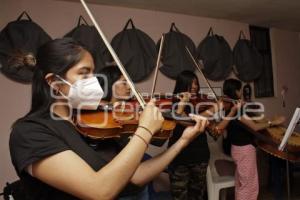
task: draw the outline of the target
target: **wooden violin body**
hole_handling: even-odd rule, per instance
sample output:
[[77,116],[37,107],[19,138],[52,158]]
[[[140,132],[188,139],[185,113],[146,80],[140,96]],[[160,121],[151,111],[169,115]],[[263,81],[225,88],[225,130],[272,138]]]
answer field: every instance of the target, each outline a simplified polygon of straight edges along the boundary
[[[95,111],[83,111],[74,118],[75,123],[79,131],[84,135],[93,139],[104,139],[125,136],[133,134],[136,130],[138,126],[140,113],[138,109],[134,109],[136,105],[126,101],[125,108],[120,108],[116,107],[112,108],[112,106],[108,105]],[[171,136],[172,132],[176,125],[173,120],[164,120],[161,130],[152,137],[155,139],[167,139]],[[133,108],[133,110],[128,108],[128,107]]]

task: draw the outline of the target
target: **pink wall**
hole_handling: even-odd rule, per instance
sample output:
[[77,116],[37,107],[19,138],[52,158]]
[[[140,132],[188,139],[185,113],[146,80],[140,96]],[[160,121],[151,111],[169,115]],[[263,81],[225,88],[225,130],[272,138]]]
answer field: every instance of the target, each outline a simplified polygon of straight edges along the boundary
[[[214,32],[224,36],[232,48],[238,37],[239,30],[243,30],[248,36],[248,25],[242,23],[217,19],[204,18],[175,14],[117,7],[103,6],[93,4],[90,6],[106,36],[110,39],[123,28],[128,18],[133,18],[136,27],[140,28],[156,41],[160,38],[161,34],[168,31],[171,23],[175,22],[178,28],[183,32],[191,37],[197,46],[205,36],[210,26],[214,27]],[[14,20],[24,10],[28,11],[33,20],[41,26],[54,38],[63,36],[76,25],[79,14],[86,16],[81,4],[68,2],[49,0],[2,0],[0,4],[0,30],[10,21]],[[300,94],[297,88],[297,81],[300,74],[299,43],[299,34],[294,32],[284,31],[276,29],[272,29],[272,39],[275,79],[278,87],[274,89],[280,94],[280,89],[282,85],[286,84],[289,88],[287,99],[287,108],[283,109],[280,106],[280,98],[269,98],[260,100],[266,105],[266,114],[282,113],[290,116],[294,108],[299,104]],[[10,161],[8,146],[8,140],[10,131],[10,127],[14,120],[23,115],[28,111],[30,102],[30,85],[24,85],[13,82],[0,74],[0,90],[2,94],[0,109],[5,116],[1,117],[0,124],[1,135],[0,144],[0,188],[2,188],[6,181],[12,181],[17,178]],[[171,92],[174,86],[174,82],[159,73],[157,84],[157,92]],[[152,76],[147,80],[138,84],[138,88],[143,92],[150,91],[152,83]],[[210,82],[214,86],[221,86],[223,82]],[[202,86],[204,84],[200,77]]]
[[[260,99],[259,100],[266,105],[268,113],[284,113],[289,120],[294,111],[297,106],[300,107],[300,91],[299,87],[300,69],[300,37],[299,33],[276,29],[272,29],[271,36],[273,56],[273,69],[275,72],[274,78],[275,80],[275,86],[278,85],[275,89],[278,98],[274,98]],[[286,96],[286,103],[287,105],[284,109],[281,105],[281,96],[280,94],[283,86],[287,86],[288,90]]]

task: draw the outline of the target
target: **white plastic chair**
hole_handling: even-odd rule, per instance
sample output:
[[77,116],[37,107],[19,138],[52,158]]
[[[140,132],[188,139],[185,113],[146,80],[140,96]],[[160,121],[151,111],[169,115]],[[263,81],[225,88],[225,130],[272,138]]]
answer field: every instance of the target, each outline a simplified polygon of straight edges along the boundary
[[220,194],[221,190],[221,189],[225,188],[234,187],[235,183],[234,179],[234,175],[230,176],[219,176],[219,175],[216,169],[215,162],[217,159],[224,160],[233,161],[232,158],[223,153],[222,142],[223,138],[221,135],[216,142],[211,138],[213,137],[208,136],[208,143],[210,151],[210,159],[207,171],[207,182],[208,200],[219,200],[219,196],[220,196],[222,200],[227,198],[226,197],[226,190],[223,191],[221,195]]

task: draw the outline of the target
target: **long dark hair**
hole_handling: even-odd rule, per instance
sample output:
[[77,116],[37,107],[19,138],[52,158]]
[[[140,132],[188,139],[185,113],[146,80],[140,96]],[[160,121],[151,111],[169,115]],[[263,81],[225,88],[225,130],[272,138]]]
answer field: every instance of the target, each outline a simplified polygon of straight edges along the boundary
[[108,90],[106,91],[104,91],[106,95],[101,99],[103,100],[110,101],[112,97],[112,87],[115,82],[120,79],[121,75],[122,75],[120,71],[117,66],[109,66],[111,67],[106,67],[101,70],[100,73],[101,75],[105,77],[105,79],[104,79],[101,77],[98,79],[101,86],[104,90]]
[[[189,71],[183,71],[177,76],[176,81],[175,87],[173,93],[174,94],[179,94],[183,92],[190,92],[192,87],[193,80],[195,80],[197,81],[198,89],[199,90],[200,87],[199,82],[197,77],[193,72]],[[188,105],[187,107],[186,105],[185,110],[186,113],[190,113],[191,111],[191,109]],[[180,100],[177,98],[173,98],[173,103],[176,103]],[[196,92],[198,93],[198,91]]]
[[[189,71],[182,71],[177,77],[175,86],[174,91],[173,93],[176,94],[183,92],[186,92],[191,90],[193,80],[196,80],[199,87],[198,90],[200,87],[199,82],[197,77],[193,72]],[[197,92],[198,94],[198,91]]]
[[241,90],[242,85],[241,81],[240,81],[236,79],[228,79],[224,81],[223,86],[223,91],[224,95],[226,95],[230,98],[234,99],[238,99],[239,98],[236,93],[237,91]]
[[32,83],[32,101],[31,108],[29,112],[25,117],[30,116],[38,116],[49,113],[51,104],[56,100],[51,96],[51,89],[45,78],[48,73],[52,73],[60,76],[65,77],[66,72],[73,66],[77,64],[81,59],[85,51],[87,51],[83,46],[71,38],[64,38],[60,39],[56,39],[48,42],[39,48],[36,57],[36,68],[33,76]]

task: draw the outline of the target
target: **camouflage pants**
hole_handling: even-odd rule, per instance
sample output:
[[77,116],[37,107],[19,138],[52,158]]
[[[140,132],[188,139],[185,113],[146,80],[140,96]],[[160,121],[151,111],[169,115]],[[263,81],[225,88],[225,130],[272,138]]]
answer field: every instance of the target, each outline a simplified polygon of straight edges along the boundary
[[174,200],[204,200],[207,186],[206,188],[206,174],[208,163],[203,163],[199,164],[193,164],[181,165],[175,166],[170,168],[170,174],[171,190],[172,196]]

